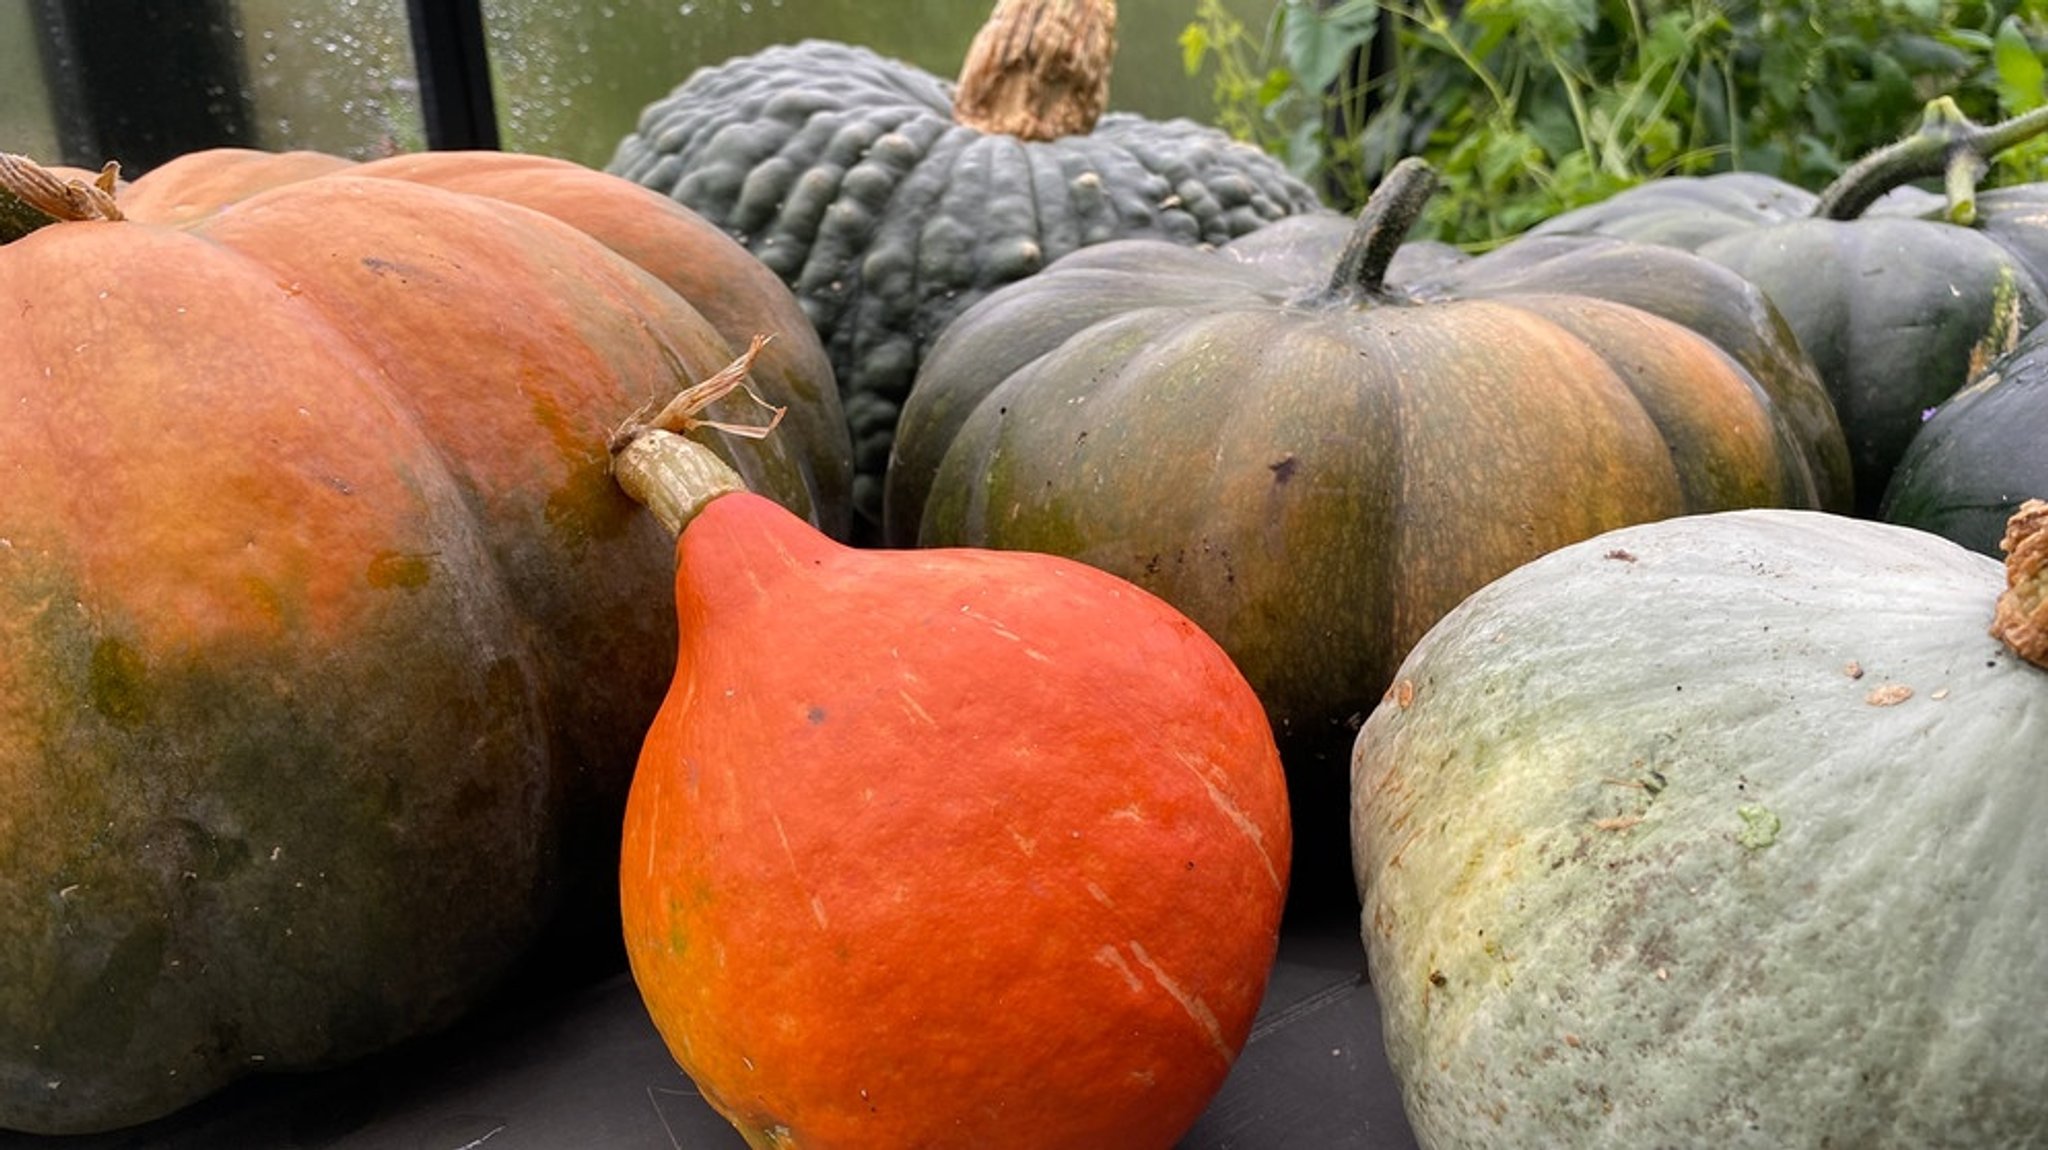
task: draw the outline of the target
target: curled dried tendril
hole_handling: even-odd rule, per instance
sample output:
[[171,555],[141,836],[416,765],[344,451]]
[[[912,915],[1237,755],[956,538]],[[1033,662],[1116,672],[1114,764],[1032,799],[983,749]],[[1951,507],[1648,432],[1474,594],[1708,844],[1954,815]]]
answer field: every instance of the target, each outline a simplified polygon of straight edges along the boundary
[[2030,498],[2010,518],[2000,547],[2006,553],[2007,587],[1998,599],[1992,633],[2029,661],[2048,669],[2048,502]]
[[[771,334],[755,334],[745,352],[717,372],[680,392],[651,416],[646,416],[646,409],[625,423],[612,437],[611,446],[615,453],[635,436],[649,429],[658,429],[680,434],[702,427],[750,439],[762,439],[772,433],[786,413],[786,407],[769,404],[746,383],[747,376],[757,356],[773,339]],[[700,413],[735,390],[742,391],[758,405],[772,413],[766,424],[744,424],[701,418]]]

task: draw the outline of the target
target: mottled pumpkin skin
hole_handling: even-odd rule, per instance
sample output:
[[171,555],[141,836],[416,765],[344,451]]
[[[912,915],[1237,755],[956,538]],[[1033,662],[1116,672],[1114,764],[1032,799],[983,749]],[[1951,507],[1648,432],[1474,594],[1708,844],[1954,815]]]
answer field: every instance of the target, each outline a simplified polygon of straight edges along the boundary
[[1282,216],[1319,206],[1314,194],[1278,161],[1207,126],[1110,113],[1088,134],[1032,142],[955,123],[949,82],[858,46],[815,40],[779,46],[700,70],[644,110],[636,130],[622,139],[607,169],[665,193],[734,233],[796,293],[829,350],[856,448],[855,509],[879,523],[882,478],[897,417],[919,363],[946,323],[992,289],[1030,275],[1070,250],[1116,238],[1146,237],[1186,244],[1220,243]]
[[1473,595],[1419,643],[1356,743],[1353,815],[1363,934],[1388,1049],[1417,1138],[1427,1147],[1653,1146],[1934,1148],[2031,1147],[2048,1140],[2048,1032],[2040,1024],[2048,954],[2048,842],[2037,831],[2048,811],[2048,676],[1986,633],[2004,578],[1998,563],[1921,531],[1809,512],[1752,511],[1684,518],[1620,530],[1540,558]]
[[1259,701],[1221,650],[1187,619],[1147,593],[1086,566],[1052,557],[977,550],[887,551],[837,545],[767,501],[745,493],[716,498],[680,537],[675,592],[681,644],[674,686],[648,734],[628,805],[620,874],[628,957],[653,1021],[706,1098],[757,1147],[1169,1147],[1200,1116],[1247,1038],[1272,963],[1291,856],[1284,775]]
[[1892,477],[1879,512],[1886,521],[1934,532],[1976,551],[1997,557],[2008,519],[2027,498],[2048,498],[2048,327],[2036,326],[1971,384],[1944,402],[1914,435]]
[[[1730,506],[1817,506],[1830,486],[1803,445],[1825,427],[1798,428],[1764,385],[1709,339],[1654,314],[1587,295],[1540,291],[1527,278],[1494,298],[1483,261],[1455,265],[1429,288],[1430,298],[1317,298],[1317,280],[1336,259],[1327,247],[1314,274],[1301,246],[1246,258],[1136,241],[1087,249],[963,315],[929,357],[906,409],[889,480],[888,533],[893,545],[977,545],[1065,554],[1130,579],[1177,605],[1219,640],[1260,693],[1279,734],[1296,790],[1299,890],[1350,900],[1342,811],[1350,742],[1410,644],[1470,591],[1543,552],[1626,523]],[[1778,383],[1807,393],[1801,411],[1828,413],[1794,359]]]
[[[325,1066],[447,1023],[497,985],[542,931],[583,869],[615,866],[617,821],[638,740],[673,667],[674,619],[660,609],[672,569],[670,541],[609,479],[606,438],[633,411],[730,360],[730,345],[673,291],[569,225],[512,205],[393,180],[336,175],[287,184],[173,228],[144,222],[54,224],[0,249],[0,447],[8,488],[0,509],[0,922],[0,1127],[55,1133],[111,1128],[161,1115],[251,1071]],[[750,461],[797,508],[811,505],[798,470]]]

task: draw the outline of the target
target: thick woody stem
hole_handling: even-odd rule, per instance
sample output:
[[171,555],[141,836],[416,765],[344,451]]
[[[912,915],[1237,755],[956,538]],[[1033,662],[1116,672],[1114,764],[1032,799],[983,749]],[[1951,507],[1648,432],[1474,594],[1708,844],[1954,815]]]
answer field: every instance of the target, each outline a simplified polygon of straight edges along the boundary
[[1324,291],[1331,296],[1380,295],[1385,287],[1385,276],[1394,256],[1414,226],[1437,186],[1436,172],[1425,160],[1411,156],[1400,161],[1377,185],[1359,215]]
[[1999,597],[1991,633],[2024,658],[2041,667],[2048,668],[2048,502],[2030,498],[2010,518],[2000,547],[2006,552],[2007,588]]
[[985,133],[1006,135],[1028,140],[1048,140],[1090,133],[1107,107],[1110,71],[1116,47],[1114,0],[999,0],[990,18],[973,40],[959,76],[954,99],[954,121]]

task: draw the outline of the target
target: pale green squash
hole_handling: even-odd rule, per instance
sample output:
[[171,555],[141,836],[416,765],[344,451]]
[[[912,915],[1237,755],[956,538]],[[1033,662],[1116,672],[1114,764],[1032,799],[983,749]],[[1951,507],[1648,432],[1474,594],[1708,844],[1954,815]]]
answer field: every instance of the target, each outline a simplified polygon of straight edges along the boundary
[[[1390,1055],[1416,1135],[1425,1147],[1989,1148],[2048,1145],[2048,673],[1989,632],[2005,580],[1996,561],[1924,532],[1806,511],[1735,511],[1625,528],[1552,553],[1487,586],[1448,615],[1414,649],[1355,744],[1353,830],[1364,937]],[[2014,611],[2031,606],[2036,660],[2047,622],[2036,537],[2031,586],[2005,596]]]

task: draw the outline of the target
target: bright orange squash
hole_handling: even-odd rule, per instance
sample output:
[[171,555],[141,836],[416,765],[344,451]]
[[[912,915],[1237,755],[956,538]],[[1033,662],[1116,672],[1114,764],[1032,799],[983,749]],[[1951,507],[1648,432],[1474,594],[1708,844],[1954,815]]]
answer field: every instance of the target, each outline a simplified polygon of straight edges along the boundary
[[[842,546],[758,495],[716,494],[681,532],[675,592],[681,643],[675,681],[647,737],[629,798],[621,866],[622,909],[631,968],[655,1024],[706,1098],[757,1147],[1168,1147],[1198,1118],[1246,1040],[1274,955],[1291,848],[1284,777],[1262,705],[1221,649],[1175,609],[1131,584],[1079,563],[1043,555],[969,549],[882,551]],[[640,451],[692,445],[657,433],[627,447],[618,464],[630,491]]]

